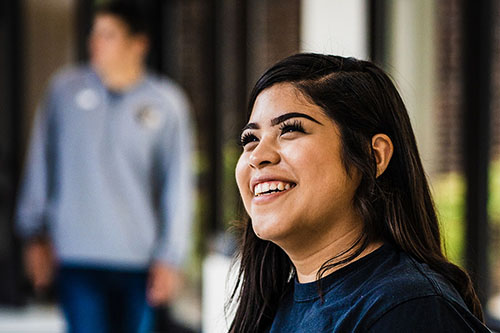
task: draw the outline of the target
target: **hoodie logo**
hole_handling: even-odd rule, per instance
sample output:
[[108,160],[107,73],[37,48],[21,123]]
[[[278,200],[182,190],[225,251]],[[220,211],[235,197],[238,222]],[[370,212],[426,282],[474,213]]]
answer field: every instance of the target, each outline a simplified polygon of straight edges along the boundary
[[94,109],[98,106],[99,102],[99,98],[97,94],[94,90],[87,88],[78,92],[75,98],[76,104],[82,109],[86,110],[90,110]]
[[162,118],[159,111],[150,106],[143,106],[136,111],[135,117],[139,124],[144,127],[148,129],[156,129],[160,127],[162,122]]

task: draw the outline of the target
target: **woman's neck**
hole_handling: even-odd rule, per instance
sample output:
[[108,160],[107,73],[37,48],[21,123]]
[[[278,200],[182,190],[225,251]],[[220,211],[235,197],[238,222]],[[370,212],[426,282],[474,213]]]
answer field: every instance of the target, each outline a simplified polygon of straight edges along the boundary
[[[316,281],[318,272],[324,263],[335,256],[342,253],[352,247],[362,234],[362,227],[360,223],[359,225],[351,225],[351,229],[337,230],[332,230],[332,232],[325,233],[321,240],[314,241],[315,247],[311,247],[311,242],[308,241],[307,252],[300,251],[288,252],[287,253],[295,267],[299,283],[304,283]],[[353,261],[357,260],[372,252],[381,246],[383,242],[371,242]],[[325,276],[330,274],[348,264],[342,264],[334,267],[325,271]],[[345,259],[359,248],[355,247],[343,255],[338,259]]]

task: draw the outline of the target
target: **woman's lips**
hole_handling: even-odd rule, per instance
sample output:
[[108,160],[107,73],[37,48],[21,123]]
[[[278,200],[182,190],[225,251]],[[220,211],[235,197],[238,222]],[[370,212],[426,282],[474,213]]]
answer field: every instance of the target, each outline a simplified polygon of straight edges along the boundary
[[256,184],[253,189],[254,196],[257,196],[268,195],[274,192],[282,192],[288,190],[296,184],[289,182],[274,180],[272,181],[268,181]]
[[[251,201],[256,204],[261,204],[269,202],[274,200],[287,194],[296,187],[296,183],[287,183],[275,181],[270,182],[260,183],[255,186],[254,195]],[[283,190],[278,189],[281,187]],[[271,190],[272,187],[275,190]],[[267,189],[269,191],[263,191]]]

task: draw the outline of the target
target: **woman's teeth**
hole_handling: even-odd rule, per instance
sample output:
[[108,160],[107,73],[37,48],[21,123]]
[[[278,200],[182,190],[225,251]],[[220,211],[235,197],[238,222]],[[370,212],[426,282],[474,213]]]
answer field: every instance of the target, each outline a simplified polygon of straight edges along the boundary
[[257,196],[274,193],[274,192],[278,192],[285,191],[291,188],[293,184],[282,182],[264,182],[266,183],[261,183],[257,184],[254,188],[254,195]]

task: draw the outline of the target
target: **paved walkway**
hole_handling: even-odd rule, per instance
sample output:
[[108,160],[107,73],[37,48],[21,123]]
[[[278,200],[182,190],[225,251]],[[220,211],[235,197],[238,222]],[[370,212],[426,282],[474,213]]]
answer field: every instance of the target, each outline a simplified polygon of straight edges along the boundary
[[0,333],[63,333],[65,328],[65,324],[61,314],[58,308],[52,305],[28,305],[30,306],[19,308],[14,308],[0,307]]

